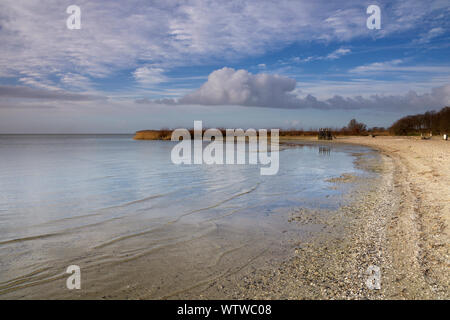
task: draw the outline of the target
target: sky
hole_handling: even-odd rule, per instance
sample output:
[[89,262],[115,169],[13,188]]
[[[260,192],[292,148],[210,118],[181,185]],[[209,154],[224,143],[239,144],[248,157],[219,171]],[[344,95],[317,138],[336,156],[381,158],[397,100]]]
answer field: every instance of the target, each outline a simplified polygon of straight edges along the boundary
[[[204,127],[308,129],[323,127],[343,127],[352,117],[371,126],[389,126],[397,119],[405,115],[440,109],[450,104],[450,4],[448,0],[366,1],[277,0],[239,1],[179,1],[163,0],[159,1],[1,0],[0,5],[0,133],[130,133],[144,129],[175,128],[192,128],[194,120],[202,120]],[[367,23],[373,13],[366,10],[371,4],[380,7],[380,29],[368,28]],[[80,7],[80,29],[68,28],[67,21],[74,23],[66,8],[72,5]]]

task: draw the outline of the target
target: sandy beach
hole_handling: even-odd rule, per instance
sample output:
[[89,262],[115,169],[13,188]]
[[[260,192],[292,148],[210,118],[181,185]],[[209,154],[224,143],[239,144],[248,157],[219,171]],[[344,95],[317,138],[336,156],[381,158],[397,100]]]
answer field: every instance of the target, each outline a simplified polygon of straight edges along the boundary
[[356,143],[376,148],[392,160],[394,169],[393,176],[395,188],[399,195],[399,208],[391,213],[387,226],[387,242],[388,253],[392,260],[391,279],[396,281],[390,284],[392,291],[388,297],[397,298],[448,298],[450,289],[449,257],[450,240],[448,227],[450,218],[450,190],[449,186],[450,176],[450,143],[438,137],[430,140],[421,140],[415,137],[404,138],[394,137],[353,137],[336,140],[345,143]]
[[[450,154],[450,142],[437,139],[425,140],[409,137],[340,137],[328,143],[356,144],[372,147],[375,153],[381,153],[381,157],[356,160],[359,166],[371,171],[381,173],[371,181],[359,181],[346,176],[336,179],[336,183],[353,183],[357,185],[351,196],[351,203],[335,211],[298,209],[292,212],[291,223],[310,224],[323,224],[324,230],[307,242],[299,242],[291,258],[280,265],[267,268],[250,270],[243,278],[238,277],[211,284],[207,289],[178,298],[222,298],[226,297],[238,299],[448,299],[450,278],[448,264],[449,244],[448,223],[450,215],[450,190],[447,185],[450,180],[450,168],[448,161]],[[367,284],[369,266],[380,267],[380,290],[368,289]],[[288,140],[288,144],[303,143],[318,143],[311,139],[294,138]]]

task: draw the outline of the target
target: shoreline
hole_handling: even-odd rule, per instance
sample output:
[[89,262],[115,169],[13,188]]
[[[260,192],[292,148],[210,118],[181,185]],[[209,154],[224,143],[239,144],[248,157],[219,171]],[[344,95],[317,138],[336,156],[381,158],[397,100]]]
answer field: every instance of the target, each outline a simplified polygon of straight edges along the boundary
[[447,184],[450,179],[450,166],[447,161],[450,157],[450,144],[439,137],[429,140],[423,140],[413,137],[383,137],[371,138],[354,137],[342,139],[338,142],[362,145],[377,149],[385,156],[392,160],[394,167],[393,178],[394,186],[398,191],[400,204],[390,217],[387,232],[387,243],[393,266],[391,277],[393,288],[393,298],[420,299],[450,299],[450,274],[448,266],[449,260],[450,239],[448,227],[450,219],[450,189]]
[[[232,271],[216,274],[182,290],[169,290],[167,294],[159,294],[160,285],[168,283],[177,286],[177,281],[156,283],[141,281],[151,279],[156,269],[149,268],[146,256],[142,256],[140,274],[131,256],[121,268],[135,270],[126,278],[113,280],[106,288],[112,292],[105,295],[101,285],[108,276],[103,274],[103,265],[93,266],[84,276],[94,282],[88,282],[92,288],[90,292],[65,292],[57,298],[130,299],[345,299],[449,299],[449,272],[447,263],[449,246],[448,228],[450,191],[446,183],[450,178],[449,168],[447,161],[450,157],[448,142],[435,139],[425,141],[412,138],[386,137],[341,137],[331,141],[319,141],[309,138],[281,139],[283,148],[317,145],[332,152],[335,148],[344,149],[351,154],[357,171],[367,173],[354,175],[342,171],[339,176],[324,180],[330,183],[330,189],[347,189],[337,203],[341,206],[334,209],[326,206],[294,207],[278,217],[281,228],[274,239],[273,256],[263,259],[256,256],[239,260],[244,263],[239,265],[231,258]],[[371,290],[366,286],[368,266],[378,266],[381,271],[381,290]],[[24,284],[24,291],[4,292],[2,298],[13,297],[25,298],[32,285]],[[60,292],[53,281],[45,281],[40,292],[47,292],[48,297]],[[63,280],[64,274],[58,274],[58,279]],[[279,248],[286,249],[281,256]],[[331,199],[324,197],[317,202]],[[213,264],[222,260],[220,256]],[[348,147],[353,145],[365,148]]]
[[[449,248],[448,225],[450,199],[445,181],[449,181],[449,166],[445,167],[445,160],[450,156],[446,141],[432,140],[422,141],[414,138],[384,137],[341,137],[332,141],[320,141],[309,139],[286,139],[288,143],[325,144],[356,144],[374,149],[380,156],[376,159],[368,160],[358,156],[357,165],[380,174],[370,182],[360,181],[351,198],[351,202],[334,212],[300,209],[293,213],[290,221],[304,223],[325,223],[324,231],[305,243],[298,243],[291,257],[280,264],[267,268],[250,270],[242,277],[226,279],[221,282],[214,283],[200,292],[174,297],[182,299],[391,299],[449,299],[449,274],[447,262]],[[366,284],[369,266],[380,267],[380,290],[369,290]],[[428,168],[434,170],[435,179],[431,181],[422,173]],[[429,157],[432,148],[434,157]]]
[[[423,141],[412,137],[341,137],[328,143],[363,145],[379,151],[383,158],[382,180],[379,187],[363,196],[362,205],[358,199],[351,209],[357,209],[363,216],[359,229],[348,229],[350,239],[355,242],[342,261],[351,260],[358,270],[351,270],[353,280],[346,276],[348,287],[336,291],[334,296],[324,295],[319,298],[382,299],[448,299],[450,278],[448,266],[449,240],[448,230],[450,193],[446,181],[450,181],[450,167],[445,161],[450,158],[450,145],[445,141],[437,139]],[[370,259],[381,261],[381,290],[368,290],[361,284],[368,276],[365,272]],[[342,266],[342,262],[337,261],[337,267]]]

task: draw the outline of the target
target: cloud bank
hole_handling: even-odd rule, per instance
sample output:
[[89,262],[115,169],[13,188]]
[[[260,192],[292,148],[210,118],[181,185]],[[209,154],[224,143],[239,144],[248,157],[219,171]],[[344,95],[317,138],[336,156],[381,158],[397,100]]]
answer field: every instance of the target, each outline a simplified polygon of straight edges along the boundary
[[12,99],[10,98],[29,99],[41,100],[56,101],[91,101],[105,99],[104,97],[99,96],[90,94],[80,93],[75,93],[62,90],[56,90],[38,89],[22,86],[8,86],[0,85],[0,98],[5,98]]
[[157,103],[166,104],[197,105],[235,105],[251,107],[262,107],[288,109],[302,109],[306,108],[327,110],[332,109],[340,109],[344,110],[355,109],[389,110],[396,111],[419,111],[428,108],[440,108],[446,105],[450,105],[450,85],[433,88],[430,93],[418,94],[413,90],[403,95],[380,95],[345,97],[338,95],[325,100],[320,100],[310,94],[303,97],[296,95],[296,80],[283,76],[260,73],[255,75],[245,70],[237,70],[226,67],[215,71],[210,74],[207,81],[198,89],[186,95],[178,100],[168,99],[153,101]]

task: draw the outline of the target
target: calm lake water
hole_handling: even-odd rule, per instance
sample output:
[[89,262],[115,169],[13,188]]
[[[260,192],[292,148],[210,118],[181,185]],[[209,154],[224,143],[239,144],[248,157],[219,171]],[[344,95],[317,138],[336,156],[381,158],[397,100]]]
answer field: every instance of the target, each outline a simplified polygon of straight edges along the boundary
[[[292,238],[300,238],[306,229],[290,227],[286,220],[290,209],[298,207],[315,207],[335,208],[341,204],[343,189],[332,188],[333,184],[324,180],[346,173],[364,174],[355,167],[352,153],[367,150],[361,147],[343,146],[299,146],[280,151],[279,174],[272,176],[260,176],[259,165],[176,165],[171,163],[170,152],[175,143],[168,141],[134,141],[130,135],[74,135],[62,136],[40,135],[1,135],[0,140],[0,298],[19,297],[23,298],[146,297],[157,298],[166,297],[236,271],[252,261],[271,259],[285,254]],[[82,276],[82,290],[69,291],[65,286],[67,265],[80,265]]]

